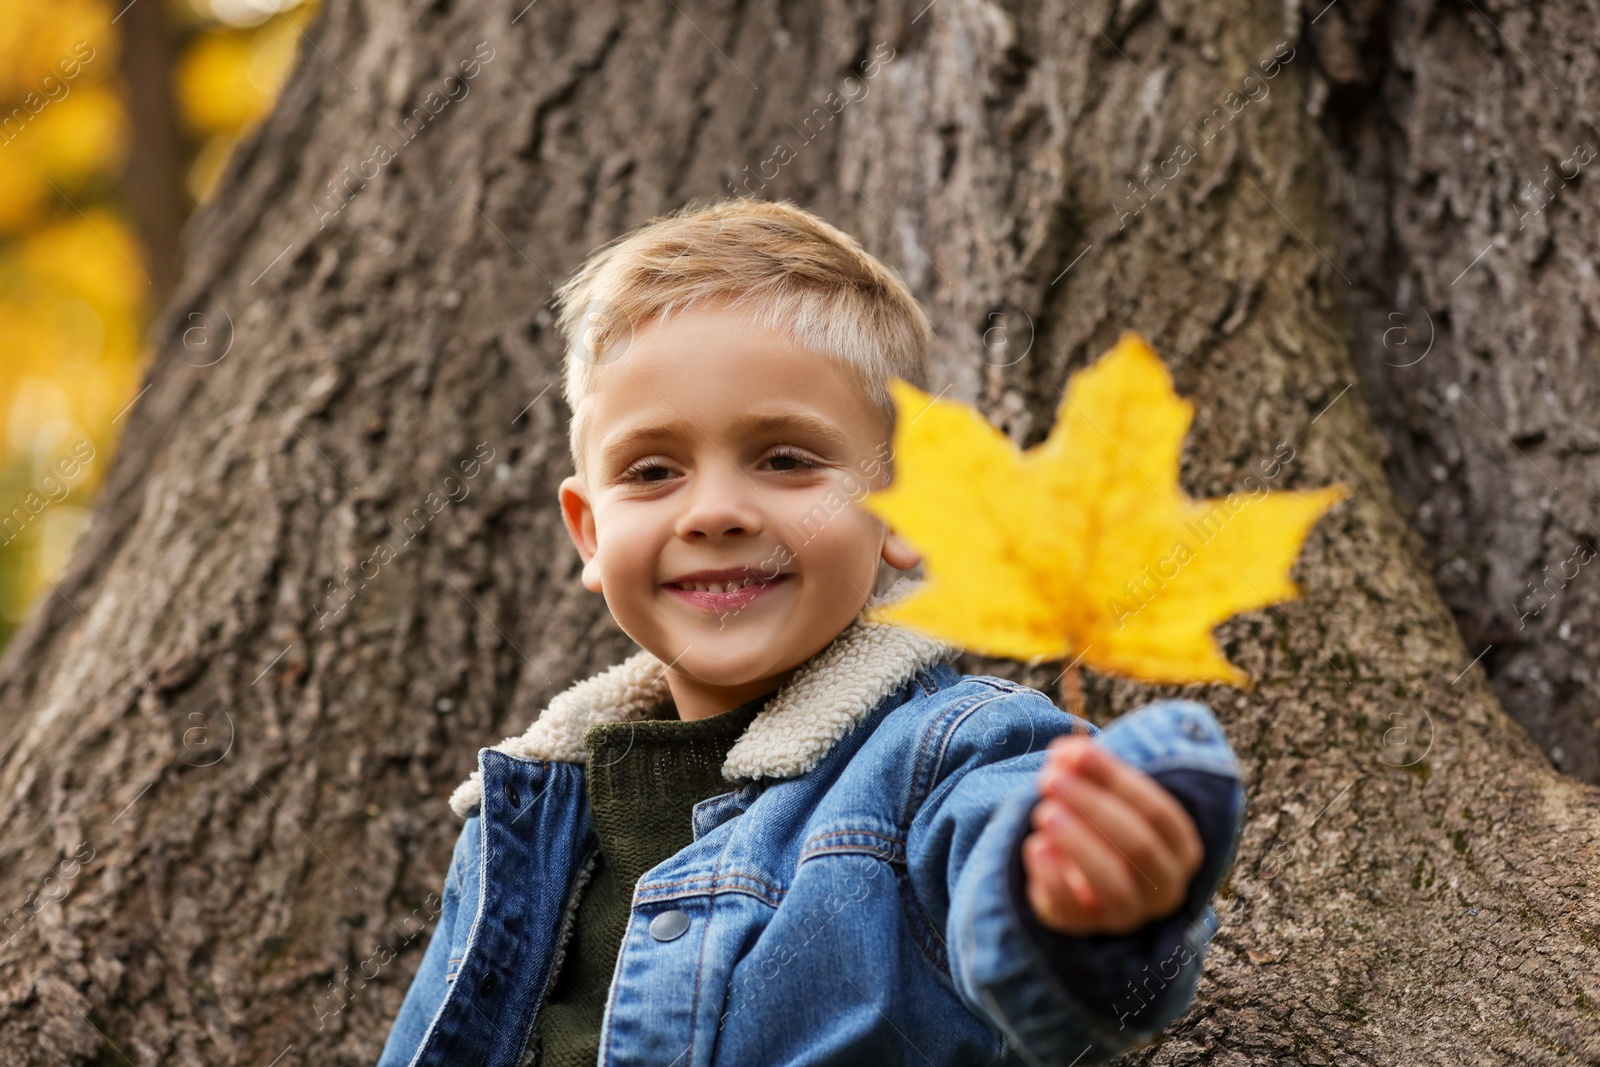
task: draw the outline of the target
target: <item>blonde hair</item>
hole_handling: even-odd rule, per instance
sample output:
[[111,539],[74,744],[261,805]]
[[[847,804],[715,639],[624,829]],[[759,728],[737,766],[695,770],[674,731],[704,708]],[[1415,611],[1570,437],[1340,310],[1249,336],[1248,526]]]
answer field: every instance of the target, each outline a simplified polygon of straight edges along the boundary
[[588,423],[587,401],[601,367],[623,357],[634,333],[689,308],[726,300],[729,310],[747,310],[765,327],[791,336],[802,348],[836,358],[854,376],[893,433],[895,410],[886,382],[897,375],[926,391],[932,330],[927,316],[897,273],[865,250],[856,239],[789,201],[770,202],[735,197],[697,205],[693,200],[675,212],[655,218],[595,251],[555,293],[556,327],[565,344],[563,395],[572,413],[569,446],[579,478],[587,482],[581,450]]

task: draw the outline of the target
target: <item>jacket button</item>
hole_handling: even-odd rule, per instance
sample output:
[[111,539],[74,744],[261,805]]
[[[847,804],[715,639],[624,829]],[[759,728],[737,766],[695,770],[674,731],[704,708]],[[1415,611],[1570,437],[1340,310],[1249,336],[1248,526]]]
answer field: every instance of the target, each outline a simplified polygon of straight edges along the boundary
[[510,805],[514,808],[520,809],[520,795],[514,783],[508,780],[504,783],[503,791],[506,798]]
[[1209,733],[1205,726],[1196,718],[1192,716],[1185,715],[1180,718],[1180,730],[1190,738],[1197,741],[1205,741],[1210,739]]
[[673,909],[661,913],[654,917],[649,925],[649,931],[652,937],[659,941],[669,941],[681,936],[689,927],[689,918],[683,910]]
[[487,996],[492,993],[496,985],[496,979],[494,971],[490,971],[483,976],[478,985],[478,991],[480,995]]

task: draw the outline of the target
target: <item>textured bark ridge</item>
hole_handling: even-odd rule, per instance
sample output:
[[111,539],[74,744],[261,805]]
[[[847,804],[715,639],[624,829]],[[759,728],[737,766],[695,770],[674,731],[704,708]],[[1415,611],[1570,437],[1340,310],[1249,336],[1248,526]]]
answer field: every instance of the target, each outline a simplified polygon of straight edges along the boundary
[[1451,4],[1401,2],[1381,14],[1376,4],[1339,6],[1312,31],[1327,76],[1331,197],[1343,222],[1338,259],[1351,280],[1355,357],[1392,450],[1389,469],[1405,514],[1424,536],[1435,581],[1508,711],[1527,727],[1558,769],[1600,783],[1600,691],[1594,668],[1600,648],[1600,448],[1600,364],[1594,354],[1600,318],[1600,281],[1595,272],[1596,171],[1600,164],[1600,65],[1592,46],[1597,5]]
[[[1519,144],[1565,158],[1574,135],[1554,109],[1535,127],[1503,108],[1559,100],[1463,12],[1403,8],[1388,27],[1351,0],[1328,12],[1262,2],[817,7],[331,1],[276,111],[234,161],[220,197],[188,228],[188,270],[156,335],[157,356],[76,559],[0,661],[0,902],[0,1059],[16,1064],[372,1063],[422,955],[458,824],[445,802],[483,747],[523,728],[554,693],[632,651],[597,597],[584,593],[554,502],[568,462],[547,296],[587,250],[687,198],[737,193],[797,200],[845,227],[902,271],[937,323],[935,388],[979,405],[1021,445],[1043,439],[1068,376],[1131,327],[1147,334],[1197,408],[1182,477],[1192,495],[1345,483],[1353,494],[1314,530],[1299,568],[1303,599],[1232,620],[1220,630],[1230,656],[1258,680],[1252,692],[1204,688],[1247,767],[1250,816],[1195,1011],[1128,1063],[1571,1063],[1598,1059],[1594,788],[1561,774],[1497,702],[1435,583],[1468,600],[1478,572],[1500,574],[1496,605],[1517,594],[1528,566],[1582,533],[1585,371],[1577,363],[1588,290],[1577,183],[1513,238],[1497,214],[1531,171]],[[1434,312],[1442,338],[1406,379],[1372,364],[1373,319],[1393,291]],[[1427,399],[1459,361],[1463,389],[1558,485],[1539,490],[1452,401]],[[1089,679],[1089,708],[1100,722],[1164,691]],[[1562,23],[1492,10],[1512,39],[1557,50]],[[1583,660],[1540,630],[1524,652],[1548,677]],[[1397,505],[1364,380],[1409,449],[1396,449]],[[1053,671],[973,659],[964,668],[1002,672],[1051,692]],[[1381,75],[1358,69],[1385,35],[1410,66]],[[1494,164],[1436,132],[1455,123],[1500,147]],[[1588,568],[1539,623],[1580,611]],[[1548,493],[1549,529],[1518,542],[1518,525]],[[1496,231],[1507,237],[1452,289],[1447,282]],[[1376,164],[1393,142],[1410,150],[1393,177]],[[1430,482],[1429,449],[1446,449],[1447,478]],[[1448,582],[1455,551],[1472,552],[1462,584]]]

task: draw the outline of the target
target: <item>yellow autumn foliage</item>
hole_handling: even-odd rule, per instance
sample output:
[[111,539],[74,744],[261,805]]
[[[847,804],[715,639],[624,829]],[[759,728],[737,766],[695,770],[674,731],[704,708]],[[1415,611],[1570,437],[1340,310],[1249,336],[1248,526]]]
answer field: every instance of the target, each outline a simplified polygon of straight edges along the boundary
[[[139,393],[144,361],[142,339],[152,312],[147,264],[118,186],[132,141],[119,63],[126,0],[53,0],[0,5],[0,569],[0,643],[64,562],[109,463],[120,424],[112,424]],[[183,128],[193,139],[187,186],[194,201],[209,195],[232,147],[270,108],[296,56],[303,28],[316,11],[315,3],[220,0],[139,0],[160,5],[184,44],[169,83]]]
[[235,143],[270,110],[296,58],[304,26],[316,11],[315,4],[304,4],[251,30],[220,26],[203,32],[182,58],[173,76],[180,113],[187,127],[204,140],[187,184],[197,200],[209,197]]
[[[96,80],[116,70],[118,40],[111,21],[116,12],[100,0],[51,0],[47,3],[8,3],[0,6],[0,86],[0,103],[7,113],[23,103],[30,92],[46,97],[52,90],[46,80],[52,77],[74,83],[94,72]],[[77,76],[68,77],[72,60],[80,60]],[[79,46],[86,43],[91,54],[85,63]]]
[[292,22],[280,19],[259,30],[212,29],[202,34],[181,59],[174,76],[183,118],[196,131],[206,135],[234,133],[256,121],[269,110],[294,57],[298,35]]
[[76,88],[67,96],[42,111],[19,142],[25,145],[50,180],[59,186],[78,185],[99,175],[115,173],[123,164],[127,147],[127,120],[122,100],[113,88],[104,84],[90,84]]

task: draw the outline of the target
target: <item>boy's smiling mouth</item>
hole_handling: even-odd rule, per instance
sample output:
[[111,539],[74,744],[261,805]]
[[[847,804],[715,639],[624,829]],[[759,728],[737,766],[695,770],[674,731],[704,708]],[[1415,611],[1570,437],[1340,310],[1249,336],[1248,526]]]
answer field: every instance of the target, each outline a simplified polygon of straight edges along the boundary
[[705,570],[693,572],[673,581],[664,583],[664,587],[687,604],[709,611],[720,612],[736,611],[750,605],[793,577],[792,572],[784,572],[769,576],[752,574],[750,568],[728,568],[719,570]]

